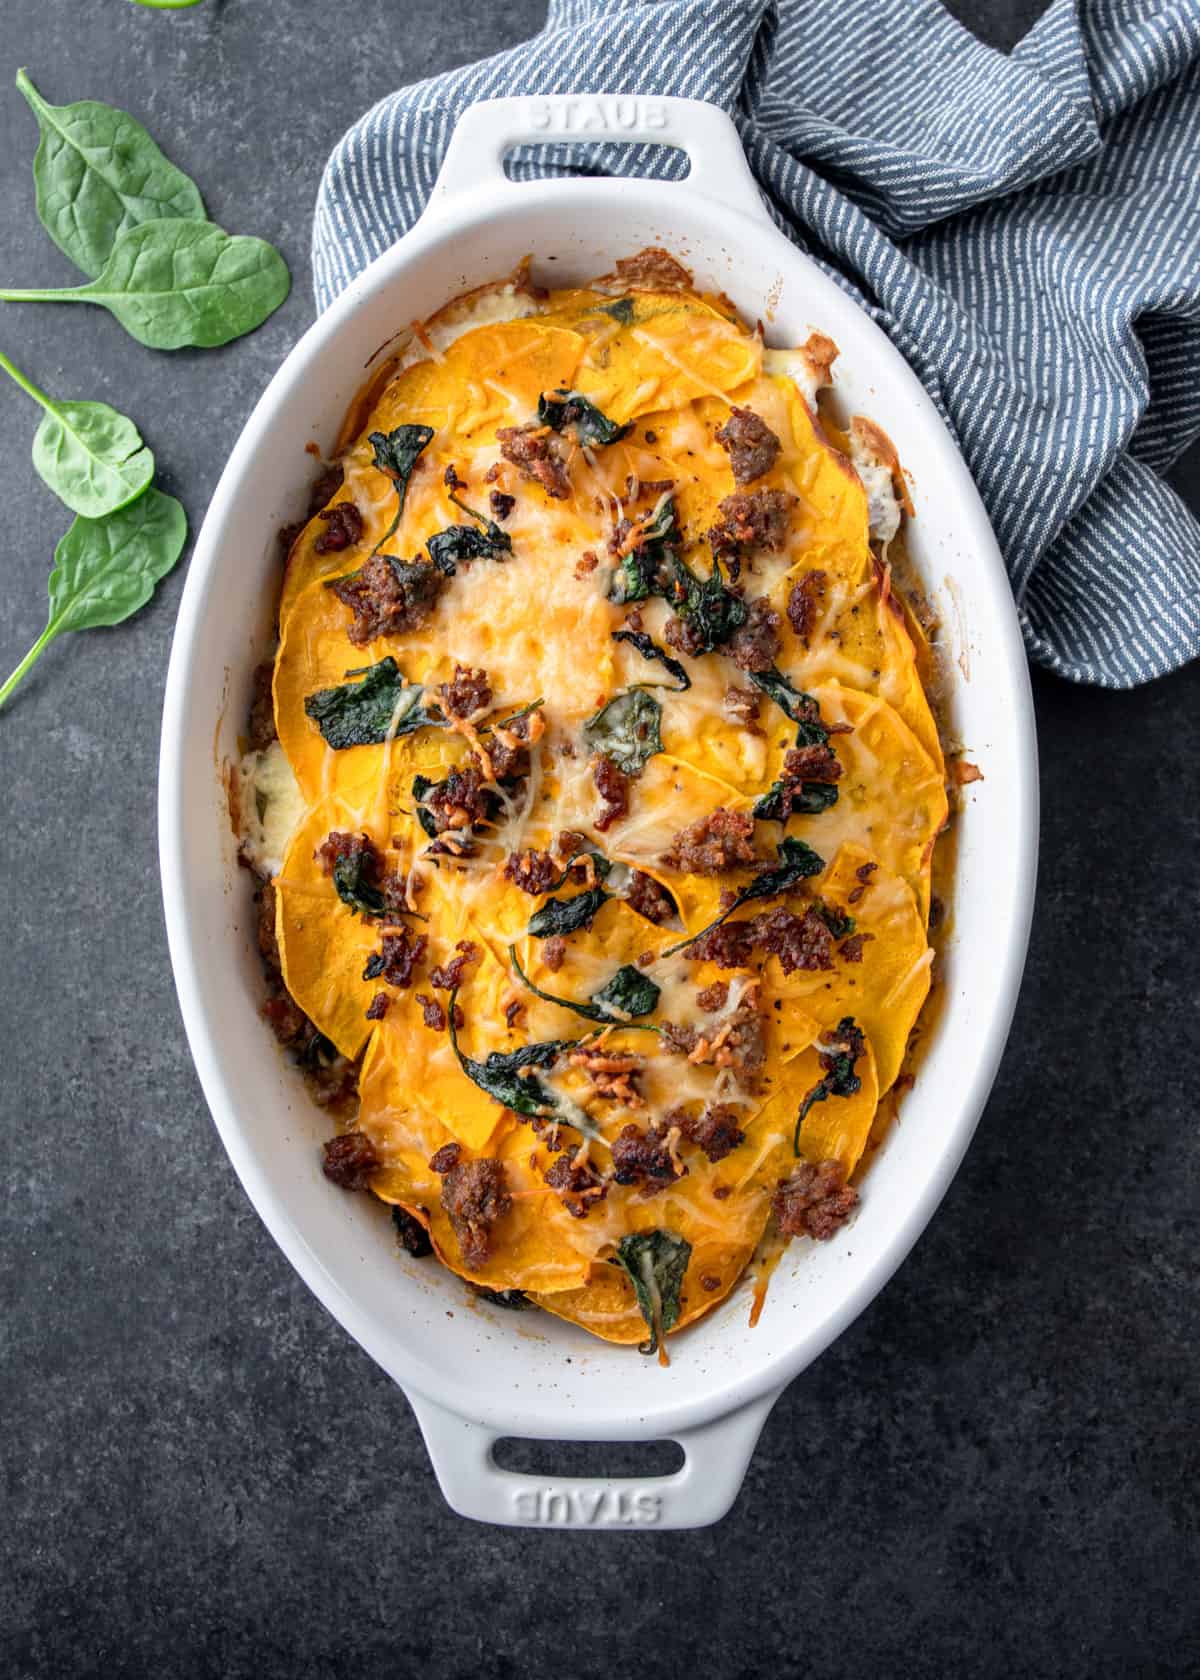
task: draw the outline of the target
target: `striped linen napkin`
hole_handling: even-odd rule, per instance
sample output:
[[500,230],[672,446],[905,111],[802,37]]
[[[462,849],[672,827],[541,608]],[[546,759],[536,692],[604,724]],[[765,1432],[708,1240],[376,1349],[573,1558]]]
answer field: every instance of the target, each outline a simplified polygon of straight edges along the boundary
[[[456,115],[473,100],[501,95],[601,92],[686,95],[731,111],[777,224],[872,314],[902,351],[939,406],[976,478],[1001,543],[1031,658],[1068,678],[1111,687],[1134,687],[1200,654],[1200,525],[1161,476],[1200,431],[1200,0],[1055,0],[1010,56],[983,46],[930,0],[551,0],[545,31],[523,46],[399,91],[375,106],[345,135],[328,164],[319,194],[313,238],[316,301],[323,310],[354,275],[413,226],[430,192]],[[598,146],[588,153],[589,172],[681,176],[681,158],[640,147]],[[570,169],[569,148],[527,148],[519,170],[536,176]]]

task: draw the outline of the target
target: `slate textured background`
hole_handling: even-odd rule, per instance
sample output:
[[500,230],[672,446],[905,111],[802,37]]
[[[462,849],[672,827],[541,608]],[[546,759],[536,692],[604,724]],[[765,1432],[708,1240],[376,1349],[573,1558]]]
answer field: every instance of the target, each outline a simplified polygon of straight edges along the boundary
[[[738,1680],[772,1671],[848,1676],[1183,1675],[1200,1671],[1196,1581],[1196,1228],[1197,952],[1192,881],[1200,833],[1200,665],[1134,695],[1095,694],[1036,677],[1044,796],[1042,872],[1030,963],[1010,1050],[973,1150],[925,1239],[883,1296],[775,1408],[734,1514],[717,1530],[691,1535],[571,1536],[486,1530],[451,1517],[440,1500],[407,1405],[300,1285],[258,1223],[217,1144],[184,1044],[167,960],[156,876],[154,804],[159,703],[183,568],[131,625],[59,643],[0,722],[3,1147],[0,1650],[12,1676],[611,1676],[668,1667]],[[323,158],[355,115],[395,84],[502,47],[541,26],[541,0],[478,7],[440,0],[215,0],[184,14],[146,12],[118,0],[5,0],[4,80],[25,63],[50,99],[101,97],[132,108],[201,187],[216,220],[276,241],[296,275],[292,299],[264,330],[223,352],[155,357],[98,310],[0,307],[0,344],[51,391],[109,399],[135,415],[197,528],[229,444],[268,377],[311,317],[306,262],[310,211]],[[67,520],[27,465],[36,412],[13,388],[0,392],[3,534],[0,662],[9,669],[41,628],[50,551]],[[0,92],[0,218],[6,280],[71,284],[75,275],[36,224],[29,170],[35,131],[19,95]],[[953,10],[995,46],[1011,45],[1041,6],[958,0]],[[1177,481],[1200,504],[1200,455]]]

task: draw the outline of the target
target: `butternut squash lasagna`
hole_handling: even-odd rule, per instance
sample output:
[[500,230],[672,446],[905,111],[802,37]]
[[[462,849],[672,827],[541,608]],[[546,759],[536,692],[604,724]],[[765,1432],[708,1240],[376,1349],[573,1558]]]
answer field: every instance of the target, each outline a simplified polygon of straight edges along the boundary
[[318,482],[308,522],[288,535],[275,659],[261,670],[239,782],[244,857],[257,872],[268,1018],[338,1122],[323,1152],[327,1178],[390,1203],[401,1240],[507,1304],[533,1303],[606,1339],[661,1352],[664,1337],[713,1310],[759,1255],[759,1277],[789,1238],[834,1238],[860,1199],[853,1180],[931,984],[930,885],[934,841],[948,819],[943,758],[924,684],[928,649],[888,565],[906,500],[894,450],[867,419],[836,428],[817,403],[838,352],[818,333],[796,350],[769,350],[723,298],[701,294],[667,253],[650,251],[586,288],[544,292],[526,276],[463,297],[409,331],[349,416],[335,468]]

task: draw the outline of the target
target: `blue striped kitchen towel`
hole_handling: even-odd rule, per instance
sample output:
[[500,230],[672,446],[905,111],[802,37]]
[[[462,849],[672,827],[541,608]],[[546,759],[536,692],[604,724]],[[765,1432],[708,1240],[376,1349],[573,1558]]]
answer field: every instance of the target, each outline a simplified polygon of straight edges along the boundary
[[[731,112],[778,224],[871,311],[912,365],[947,419],[980,487],[1004,553],[1031,657],[1060,674],[1084,682],[1129,688],[1200,654],[1200,525],[1161,476],[1200,431],[1200,0],[1055,0],[1010,56],[984,47],[935,0],[551,0],[545,30],[530,43],[387,96],[344,136],[324,173],[313,232],[317,304],[323,309],[359,270],[413,226],[431,189],[455,118],[468,103],[494,95],[610,92],[701,97]],[[681,174],[679,158],[610,145],[588,161],[608,173]],[[562,153],[527,153],[524,171],[539,175],[569,167]]]

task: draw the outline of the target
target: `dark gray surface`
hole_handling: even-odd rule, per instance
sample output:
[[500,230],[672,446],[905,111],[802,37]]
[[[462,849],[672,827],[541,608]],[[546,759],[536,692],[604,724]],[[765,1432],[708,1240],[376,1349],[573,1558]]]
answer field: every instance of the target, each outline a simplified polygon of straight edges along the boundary
[[[445,1511],[406,1403],[305,1291],[258,1223],[216,1141],[182,1039],[161,925],[153,806],[160,697],[182,570],[132,625],[59,643],[0,724],[5,816],[0,1004],[6,1026],[2,1360],[5,1563],[0,1571],[0,1658],[5,1675],[616,1675],[670,1670],[748,1679],[772,1672],[856,1676],[1183,1675],[1199,1671],[1195,1532],[1196,978],[1194,860],[1200,840],[1200,666],[1133,695],[1097,694],[1037,678],[1044,800],[1042,871],[1032,953],[1011,1046],[975,1146],[928,1234],[890,1288],[775,1409],[732,1517],[700,1535],[550,1536],[481,1529]],[[262,332],[224,352],[165,358],[140,349],[98,310],[0,307],[0,344],[51,390],[109,399],[135,414],[197,527],[226,451],[263,384],[311,315],[306,268],[309,215],[322,159],[353,116],[393,85],[521,38],[541,22],[538,0],[493,9],[373,0],[221,0],[173,17],[110,0],[5,0],[3,38],[9,73],[24,62],[51,99],[99,96],[131,107],[201,184],[214,217],[280,244],[297,278],[292,299]],[[27,465],[35,412],[14,389],[0,392],[4,537],[0,664],[13,665],[43,624],[45,570],[66,518]],[[71,283],[73,274],[36,225],[28,168],[34,128],[17,94],[0,97],[0,219],[6,281]],[[954,11],[1008,45],[1038,7],[958,2]]]

